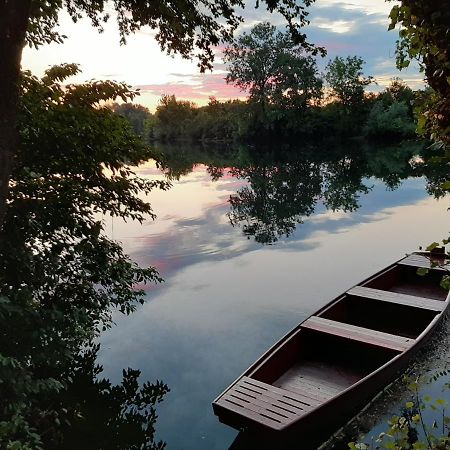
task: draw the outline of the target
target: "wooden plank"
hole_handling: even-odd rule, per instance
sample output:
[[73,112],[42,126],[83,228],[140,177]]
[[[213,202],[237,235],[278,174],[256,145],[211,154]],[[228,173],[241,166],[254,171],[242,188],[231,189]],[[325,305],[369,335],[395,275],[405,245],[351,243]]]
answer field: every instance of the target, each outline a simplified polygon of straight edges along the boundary
[[275,400],[268,397],[260,396],[256,397],[252,397],[245,394],[237,390],[229,390],[224,396],[224,398],[235,399],[249,403],[262,408],[263,410],[267,410],[274,413],[286,418],[293,419],[304,413],[304,410],[298,409],[295,410],[292,406],[284,404],[280,404]]
[[[439,266],[431,267],[431,263],[430,258],[422,255],[412,254],[399,261],[398,264],[402,265],[406,265],[421,268],[431,268],[434,270],[439,270],[444,271],[449,269],[450,264],[443,264],[440,268]],[[433,260],[436,261],[436,259]]]
[[310,392],[314,392],[322,397],[326,401],[335,396],[339,394],[343,389],[338,389],[322,384],[324,385],[319,384],[317,381],[313,381],[309,379],[301,378],[293,378],[289,379],[285,378],[282,379],[283,387],[287,389],[305,389]]
[[240,393],[245,396],[252,396],[260,398],[268,402],[274,402],[278,401],[283,407],[288,408],[292,408],[292,410],[308,410],[313,408],[314,406],[310,404],[299,402],[289,398],[283,396],[283,397],[270,391],[256,392],[252,389],[250,389],[245,385],[236,385],[231,388],[232,392],[236,392]]
[[240,406],[245,409],[258,413],[264,417],[266,417],[284,424],[290,423],[293,417],[281,411],[277,413],[274,409],[259,405],[256,403],[251,402],[251,403],[231,395],[226,393],[223,397],[223,400]]
[[312,316],[302,324],[302,328],[306,328],[321,332],[354,340],[402,352],[406,350],[414,343],[414,339],[407,338],[352,325],[316,316]]
[[446,307],[446,303],[442,301],[416,296],[387,291],[359,286],[357,286],[347,291],[347,294],[365,298],[367,298],[387,302],[403,305],[440,312]]
[[291,381],[299,385],[314,391],[319,391],[326,395],[326,399],[327,397],[335,395],[342,390],[342,388],[332,383],[328,383],[323,380],[308,376],[307,374],[289,371],[282,376],[283,382],[287,382]]
[[306,405],[317,406],[321,404],[328,399],[323,398],[312,392],[305,390],[299,392],[295,392],[264,383],[249,377],[242,377],[241,382],[268,390],[285,398],[293,400]]
[[234,413],[238,415],[243,416],[255,422],[270,428],[278,430],[284,426],[280,421],[271,419],[270,417],[262,416],[259,413],[245,408],[236,403],[231,402],[227,400],[223,400],[223,396],[217,400],[216,405]]

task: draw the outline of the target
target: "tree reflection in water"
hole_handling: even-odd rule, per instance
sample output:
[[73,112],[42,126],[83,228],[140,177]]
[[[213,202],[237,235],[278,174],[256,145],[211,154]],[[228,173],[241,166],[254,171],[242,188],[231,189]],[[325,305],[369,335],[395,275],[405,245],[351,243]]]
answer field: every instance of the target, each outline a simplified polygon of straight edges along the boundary
[[226,174],[247,182],[229,197],[230,210],[227,215],[232,226],[240,226],[245,234],[261,244],[273,244],[283,237],[289,237],[300,223],[316,211],[319,204],[332,211],[352,212],[359,208],[359,198],[370,191],[376,179],[382,181],[388,189],[397,189],[403,180],[410,177],[427,176],[429,193],[440,195],[439,184],[448,175],[441,169],[429,164],[430,155],[424,142],[409,142],[393,147],[371,147],[354,141],[343,145],[330,145],[319,147],[307,145],[302,148],[282,148],[272,152],[262,149],[234,148],[218,151],[216,147],[207,150],[197,147],[191,151],[185,145],[181,156],[185,163],[183,169],[179,159],[180,153],[176,148],[162,148],[166,158],[162,167],[168,175],[185,173],[197,164],[205,164],[212,180],[217,180]]

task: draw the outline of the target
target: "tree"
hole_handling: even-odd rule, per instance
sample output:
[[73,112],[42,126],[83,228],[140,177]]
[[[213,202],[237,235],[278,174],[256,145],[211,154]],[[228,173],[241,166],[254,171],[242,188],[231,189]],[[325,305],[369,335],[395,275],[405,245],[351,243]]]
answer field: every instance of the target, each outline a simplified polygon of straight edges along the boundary
[[[295,42],[289,34],[276,31],[276,27],[267,22],[256,25],[249,33],[244,33],[235,40],[232,45],[225,49],[224,56],[229,72],[226,78],[227,83],[232,83],[245,91],[249,92],[250,100],[260,105],[263,112],[267,104],[280,104],[292,102],[298,106],[304,106],[312,99],[320,97],[322,84],[318,76],[318,72],[315,60],[309,55],[303,55],[303,48]],[[312,54],[324,53],[324,49],[313,49]]]
[[385,108],[381,101],[376,101],[369,113],[364,131],[367,136],[376,139],[390,139],[413,138],[415,135],[415,124],[410,115],[406,104],[402,102],[394,102]]
[[[99,433],[115,436],[119,429],[135,430],[129,439],[144,442],[151,440],[155,412],[153,406],[168,389],[163,383],[139,387],[137,371],[125,371],[123,385],[118,387],[97,377],[101,371],[94,363],[96,348],[92,343],[99,331],[110,326],[113,310],[128,313],[144,300],[144,283],[162,281],[154,268],[141,268],[124,253],[120,244],[108,238],[103,231],[102,214],[128,219],[141,220],[152,213],[151,206],[137,195],[150,193],[154,188],[166,188],[167,184],[138,178],[129,167],[148,159],[152,155],[132,130],[126,119],[99,105],[120,97],[127,101],[135,96],[128,86],[110,81],[61,86],[68,77],[78,72],[78,66],[70,64],[50,68],[41,80],[25,72],[20,83],[19,121],[20,141],[15,158],[4,224],[0,232],[0,414],[0,448],[70,448],[63,442],[67,425],[72,431],[90,427],[85,421],[101,413],[105,420]],[[117,445],[105,448],[137,448]],[[17,441],[24,447],[12,446]],[[139,448],[153,448],[150,444]]]
[[418,131],[447,146],[450,144],[450,41],[449,37],[450,29],[450,0],[402,0],[400,4],[393,7],[390,14],[391,22],[389,29],[394,29],[397,24],[401,26],[399,40],[397,44],[397,66],[400,70],[409,66],[411,60],[416,58],[425,74],[427,82],[435,93],[421,108]]
[[157,136],[160,139],[169,141],[186,138],[188,130],[192,127],[193,120],[197,112],[195,104],[189,101],[177,100],[174,95],[163,95],[160,100],[155,113]]
[[[235,10],[243,5],[242,0],[225,0],[218,2],[211,2],[207,0],[175,0],[169,3],[162,1],[113,0],[109,2],[102,0],[87,2],[83,0],[0,0],[0,102],[0,227],[5,213],[5,204],[13,157],[16,151],[19,139],[16,120],[19,85],[20,63],[23,48],[26,42],[36,47],[46,43],[63,41],[63,36],[56,30],[59,13],[63,10],[67,11],[75,23],[84,16],[88,17],[95,28],[102,30],[102,24],[110,18],[110,7],[114,11],[119,27],[121,43],[125,42],[127,36],[145,26],[159,30],[155,38],[166,52],[176,52],[185,57],[197,56],[201,70],[212,68],[213,52],[212,47],[222,42],[230,40],[236,28],[243,19]],[[269,12],[278,11],[284,16],[295,41],[309,50],[313,48],[302,31],[302,27],[308,23],[306,7],[312,4],[314,0],[304,0],[299,4],[294,0],[265,0]]]
[[372,76],[364,77],[363,70],[364,60],[358,56],[348,57],[347,58],[337,57],[327,64],[325,78],[332,93],[332,98],[335,98],[343,107],[346,113],[349,114],[360,108],[364,100],[364,88],[372,82]]
[[145,124],[147,120],[151,117],[151,114],[147,108],[143,106],[130,103],[124,103],[120,104],[114,103],[112,106],[113,111],[118,114],[126,118],[130,123],[135,133],[140,137],[144,137],[145,129]]

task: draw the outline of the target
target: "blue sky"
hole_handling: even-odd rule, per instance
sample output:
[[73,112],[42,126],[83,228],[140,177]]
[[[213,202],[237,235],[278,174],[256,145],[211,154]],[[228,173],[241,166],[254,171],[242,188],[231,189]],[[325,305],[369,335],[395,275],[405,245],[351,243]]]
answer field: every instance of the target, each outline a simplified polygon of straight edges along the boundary
[[[68,16],[63,14],[60,18],[60,31],[68,37],[63,44],[49,44],[37,50],[28,48],[24,50],[23,67],[39,75],[49,66],[63,62],[77,62],[84,72],[72,81],[84,81],[90,79],[110,79],[126,82],[141,89],[141,96],[136,100],[153,110],[162,94],[174,94],[179,98],[191,100],[199,104],[206,104],[210,95],[222,99],[242,97],[246,94],[231,86],[227,86],[224,80],[226,70],[221,59],[221,48],[216,49],[216,61],[212,73],[200,74],[196,62],[170,56],[160,50],[154,38],[154,31],[145,28],[129,38],[126,46],[120,46],[117,26],[113,20],[108,23],[104,33],[100,35],[86,20],[73,24]],[[326,47],[328,51],[327,57],[318,59],[319,68],[323,69],[328,61],[336,56],[360,56],[366,61],[365,74],[374,76],[378,84],[371,86],[371,90],[379,90],[388,84],[392,77],[399,76],[414,88],[422,87],[422,76],[415,66],[399,73],[395,66],[395,43],[398,36],[398,30],[387,32],[389,11],[395,2],[380,0],[317,0],[310,10],[311,24],[305,30],[310,41]],[[258,22],[267,20],[283,29],[283,19],[280,15],[267,13],[261,4],[259,9],[254,8],[255,2],[250,0],[243,12],[244,22],[236,33],[247,31]]]

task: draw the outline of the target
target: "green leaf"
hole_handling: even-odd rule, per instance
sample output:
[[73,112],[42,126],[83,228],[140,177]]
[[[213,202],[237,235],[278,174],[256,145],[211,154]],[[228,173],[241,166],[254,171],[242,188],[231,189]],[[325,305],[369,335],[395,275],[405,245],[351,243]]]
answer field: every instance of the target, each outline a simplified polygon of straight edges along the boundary
[[443,289],[450,290],[450,276],[448,275],[444,275],[441,280],[440,283],[440,285]]
[[416,271],[417,275],[421,276],[425,276],[427,273],[428,275],[429,269],[427,268],[418,268]]
[[440,244],[438,242],[434,242],[432,243],[426,247],[426,251],[431,251],[438,247],[439,247]]

